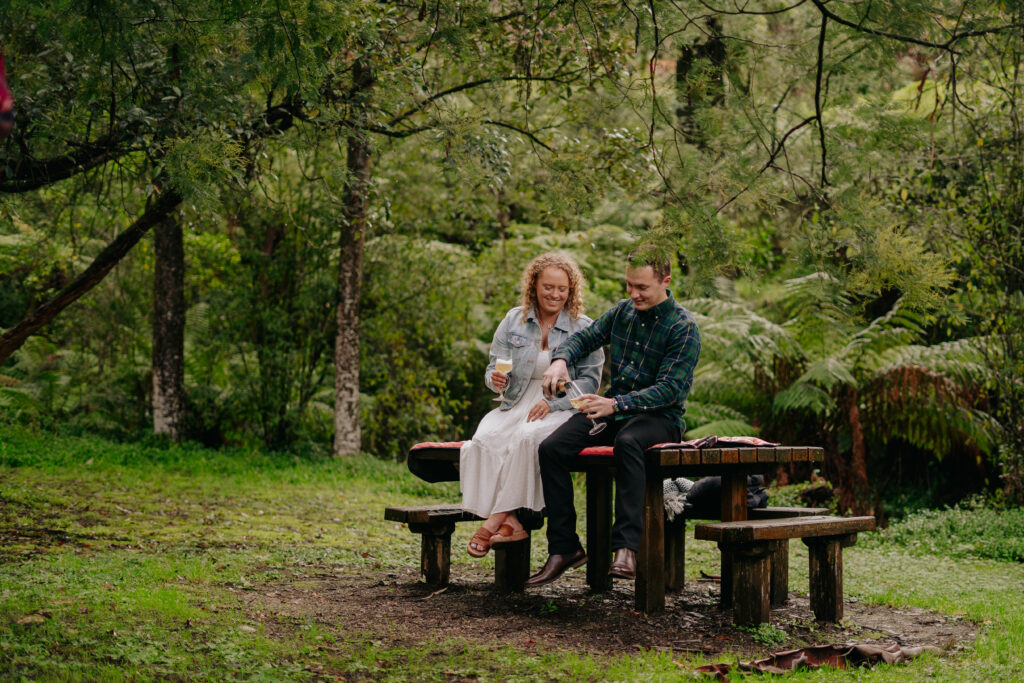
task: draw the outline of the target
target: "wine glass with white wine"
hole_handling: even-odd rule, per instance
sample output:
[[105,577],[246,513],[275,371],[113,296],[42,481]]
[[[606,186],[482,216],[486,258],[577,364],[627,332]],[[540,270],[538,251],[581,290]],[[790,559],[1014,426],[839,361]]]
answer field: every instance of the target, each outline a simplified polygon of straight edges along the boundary
[[[570,399],[571,406],[576,409],[582,412],[588,401],[582,398],[584,393],[575,382],[569,380],[562,385]],[[593,426],[589,433],[591,435],[596,435],[603,431],[608,424],[605,422],[596,422],[593,418],[589,418]]]
[[499,402],[504,402],[504,392],[508,385],[510,379],[509,374],[513,368],[513,363],[512,359],[497,359],[495,365],[495,370],[506,375],[506,382],[498,396],[492,401]]

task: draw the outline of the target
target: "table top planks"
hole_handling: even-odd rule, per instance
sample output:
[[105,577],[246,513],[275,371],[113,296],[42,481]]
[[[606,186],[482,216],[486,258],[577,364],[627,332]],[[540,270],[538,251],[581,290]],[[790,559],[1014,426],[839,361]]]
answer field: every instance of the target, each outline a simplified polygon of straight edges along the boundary
[[[650,449],[648,453],[649,463],[655,463],[663,467],[712,465],[756,464],[799,462],[821,462],[824,458],[823,448],[817,447],[802,447],[779,446],[775,447],[719,448],[694,449],[690,448],[666,448]],[[455,462],[459,462],[459,449],[450,447],[413,449],[409,454],[409,458]],[[611,465],[615,459],[609,446],[607,452],[586,454],[579,456],[581,463],[588,465]]]

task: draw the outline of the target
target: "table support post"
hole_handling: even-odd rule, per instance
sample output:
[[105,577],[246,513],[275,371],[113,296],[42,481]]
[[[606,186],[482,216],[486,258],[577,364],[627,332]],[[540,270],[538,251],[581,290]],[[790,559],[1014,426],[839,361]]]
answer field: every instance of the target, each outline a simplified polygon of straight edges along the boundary
[[498,593],[506,593],[523,592],[525,588],[525,582],[530,572],[530,557],[531,539],[528,537],[523,540],[492,545],[495,556],[495,583]]
[[[721,521],[737,521],[746,519],[746,474],[733,473],[722,475],[721,502]],[[733,574],[731,553],[726,550],[721,550],[721,577],[720,608],[727,609],[733,606]]]
[[611,563],[612,493],[612,477],[609,468],[596,467],[586,470],[586,544],[588,553],[587,582],[593,592],[602,592],[610,589],[612,580],[608,573]]
[[637,609],[646,613],[660,612],[665,606],[665,563],[664,540],[664,495],[659,453],[647,456],[645,465],[646,481],[643,511],[643,526],[635,586],[635,604]]

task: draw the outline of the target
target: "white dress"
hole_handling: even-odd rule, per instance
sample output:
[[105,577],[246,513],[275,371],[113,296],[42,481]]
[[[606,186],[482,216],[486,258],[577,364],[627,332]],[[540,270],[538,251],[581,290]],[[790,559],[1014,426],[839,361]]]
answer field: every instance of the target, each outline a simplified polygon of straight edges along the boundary
[[532,407],[543,398],[541,379],[550,362],[550,350],[542,350],[538,354],[529,384],[518,402],[508,411],[492,410],[481,421],[474,436],[462,446],[460,453],[460,480],[463,508],[483,518],[497,512],[505,512],[524,507],[538,511],[544,508],[544,503],[538,458],[538,449],[541,442],[571,416],[573,410],[553,411],[539,421],[528,422],[527,417]]

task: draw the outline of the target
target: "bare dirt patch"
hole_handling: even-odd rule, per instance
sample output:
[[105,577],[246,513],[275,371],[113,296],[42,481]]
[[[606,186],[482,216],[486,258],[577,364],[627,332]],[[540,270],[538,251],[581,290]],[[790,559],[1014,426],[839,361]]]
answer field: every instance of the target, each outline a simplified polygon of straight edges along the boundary
[[241,595],[255,614],[273,631],[275,621],[281,628],[297,619],[315,621],[337,632],[368,637],[388,647],[414,646],[440,640],[459,639],[484,645],[509,645],[528,651],[562,649],[595,654],[620,654],[646,649],[699,653],[709,656],[729,652],[746,657],[811,645],[871,642],[878,645],[934,645],[946,651],[958,651],[975,640],[976,623],[915,608],[898,609],[847,601],[842,624],[815,623],[806,597],[791,592],[789,605],[771,611],[772,634],[784,639],[765,643],[765,635],[733,626],[731,611],[717,608],[719,588],[716,583],[688,582],[684,591],[668,594],[665,612],[648,616],[633,609],[633,584],[619,581],[609,593],[592,594],[584,582],[584,571],[571,572],[556,583],[521,594],[499,595],[492,589],[492,575],[482,570],[471,573],[462,569],[449,587],[439,590],[422,583],[415,569],[386,573],[369,570],[331,570],[326,567],[289,580],[255,586]]

